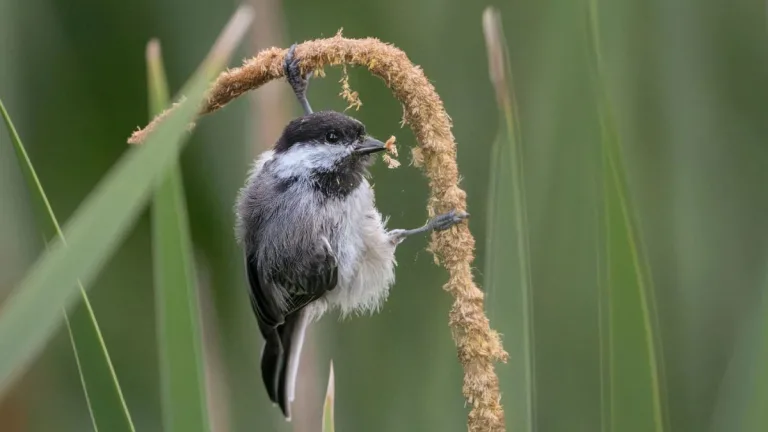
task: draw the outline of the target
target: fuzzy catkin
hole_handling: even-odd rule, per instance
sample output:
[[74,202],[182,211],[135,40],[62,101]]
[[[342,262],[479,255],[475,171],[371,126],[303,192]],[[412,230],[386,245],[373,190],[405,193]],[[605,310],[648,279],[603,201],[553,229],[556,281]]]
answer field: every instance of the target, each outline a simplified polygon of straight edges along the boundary
[[[456,144],[451,130],[452,124],[435,89],[418,66],[413,65],[404,52],[397,48],[373,38],[347,39],[339,34],[331,38],[308,41],[297,46],[295,54],[302,72],[317,71],[328,65],[357,65],[367,67],[372,74],[382,79],[401,103],[403,108],[403,123],[410,125],[420,146],[413,152],[414,164],[421,168],[427,177],[431,193],[427,206],[429,217],[452,210],[466,211],[466,193],[459,186],[459,175],[456,159]],[[465,222],[445,231],[432,233],[430,248],[436,261],[449,271],[449,281],[442,287],[456,299],[449,314],[449,324],[457,347],[458,357],[464,369],[463,394],[472,407],[468,417],[468,430],[472,432],[499,432],[505,430],[504,413],[500,400],[499,382],[493,366],[496,361],[506,362],[508,357],[502,346],[498,333],[491,329],[484,311],[484,293],[474,284],[471,266],[474,257],[475,241]],[[210,89],[207,102],[201,109],[202,115],[219,109],[247,91],[255,89],[271,80],[284,77],[283,62],[287,49],[270,48],[245,61],[243,66],[223,72]],[[157,119],[145,128],[134,133],[128,143],[140,143],[156,123]]]

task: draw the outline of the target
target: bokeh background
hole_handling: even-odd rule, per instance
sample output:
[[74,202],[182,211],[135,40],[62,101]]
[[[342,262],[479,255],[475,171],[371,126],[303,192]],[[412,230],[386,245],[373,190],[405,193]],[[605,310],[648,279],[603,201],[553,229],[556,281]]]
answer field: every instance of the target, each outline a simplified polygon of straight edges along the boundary
[[[767,280],[768,178],[768,31],[765,2],[740,0],[613,0],[600,3],[604,65],[658,301],[671,428],[678,431],[733,430],[740,392],[749,386],[748,358]],[[347,37],[376,37],[402,48],[433,82],[454,122],[460,167],[472,217],[470,226],[478,242],[475,274],[482,287],[491,147],[500,126],[481,27],[482,9],[491,4],[500,9],[509,46],[524,147],[533,274],[537,421],[539,431],[601,431],[596,234],[596,151],[600,133],[591,75],[586,2],[565,0],[485,2],[450,0],[249,0],[256,10],[256,21],[237,57],[246,58],[267,47],[334,35],[341,27]],[[462,375],[446,321],[452,299],[440,288],[447,276],[426,251],[427,237],[409,240],[398,249],[397,283],[383,311],[375,316],[340,322],[329,316],[313,328],[303,355],[296,420],[287,425],[266,397],[257,367],[261,340],[248,302],[240,252],[234,241],[232,205],[252,158],[275,141],[282,127],[299,109],[285,82],[274,82],[201,121],[182,160],[202,291],[211,405],[215,431],[317,431],[330,360],[335,366],[337,431],[464,431],[467,409],[461,394]],[[177,91],[199,62],[238,3],[232,1],[168,0],[113,2],[86,0],[0,0],[0,93],[25,142],[59,219],[64,222],[126,149],[125,137],[147,121],[145,45],[152,36],[160,39],[172,89]],[[161,431],[148,211],[89,291],[138,431]],[[62,329],[11,393],[0,402],[0,431],[86,431],[92,429],[67,333]],[[409,129],[400,129],[401,110],[381,81],[360,70],[350,69],[351,86],[362,95],[363,107],[354,113],[375,137],[397,135],[403,167],[391,171],[378,163],[373,169],[378,205],[394,227],[417,227],[426,220],[427,182],[409,162],[407,149],[416,143]],[[0,300],[7,294],[42,250],[26,189],[4,127],[0,127]],[[490,324],[507,336],[518,333],[519,309],[513,308],[515,281],[488,288]],[[326,68],[327,77],[312,80],[309,93],[313,108],[343,109],[337,69]],[[504,394],[513,393],[515,357],[498,368]],[[83,310],[77,309],[74,326],[83,325]],[[510,406],[508,424],[517,421]]]

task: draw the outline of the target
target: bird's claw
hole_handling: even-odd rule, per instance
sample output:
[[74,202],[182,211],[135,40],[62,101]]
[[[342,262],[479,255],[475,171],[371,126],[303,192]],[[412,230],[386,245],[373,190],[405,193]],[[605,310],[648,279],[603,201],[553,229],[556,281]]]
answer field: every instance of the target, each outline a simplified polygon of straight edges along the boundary
[[465,212],[459,212],[455,210],[450,211],[450,212],[436,216],[429,221],[423,226],[419,228],[409,230],[397,229],[389,232],[391,241],[394,246],[400,243],[407,237],[416,234],[432,231],[444,231],[464,220],[468,218],[469,214]]
[[465,212],[460,212],[455,210],[451,210],[450,212],[436,216],[431,220],[429,224],[434,231],[441,231],[446,230],[455,225],[468,218],[469,214]]
[[285,57],[283,66],[285,75],[288,82],[291,86],[297,97],[301,99],[305,96],[308,84],[308,80],[311,75],[311,72],[305,75],[302,75],[299,65],[299,61],[295,56],[295,51],[298,44],[292,44]]

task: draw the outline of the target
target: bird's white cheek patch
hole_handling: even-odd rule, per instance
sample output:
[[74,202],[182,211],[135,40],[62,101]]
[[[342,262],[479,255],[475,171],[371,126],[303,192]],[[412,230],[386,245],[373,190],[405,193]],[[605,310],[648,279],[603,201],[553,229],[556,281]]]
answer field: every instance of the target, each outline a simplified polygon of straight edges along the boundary
[[292,147],[286,152],[274,158],[275,162],[275,174],[282,178],[292,178],[305,176],[314,170],[329,170],[342,159],[348,157],[351,153],[351,149],[345,146],[317,145],[297,144]]

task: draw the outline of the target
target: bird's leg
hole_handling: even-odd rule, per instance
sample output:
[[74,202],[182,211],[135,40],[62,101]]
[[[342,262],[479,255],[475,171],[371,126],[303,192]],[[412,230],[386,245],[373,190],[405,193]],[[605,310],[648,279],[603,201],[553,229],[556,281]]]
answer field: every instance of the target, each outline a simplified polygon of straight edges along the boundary
[[297,98],[303,109],[305,114],[311,114],[312,110],[306,97],[306,93],[308,85],[308,81],[312,74],[311,72],[302,77],[298,62],[298,61],[295,57],[296,44],[293,44],[289,49],[284,61],[284,71],[287,81],[291,86]]
[[393,230],[389,232],[391,240],[396,244],[398,244],[403,241],[406,237],[417,234],[433,231],[441,231],[446,230],[458,223],[468,218],[469,214],[465,212],[458,212],[455,210],[450,211],[450,212],[436,216],[429,221],[423,226],[418,228],[409,230],[399,229]]

